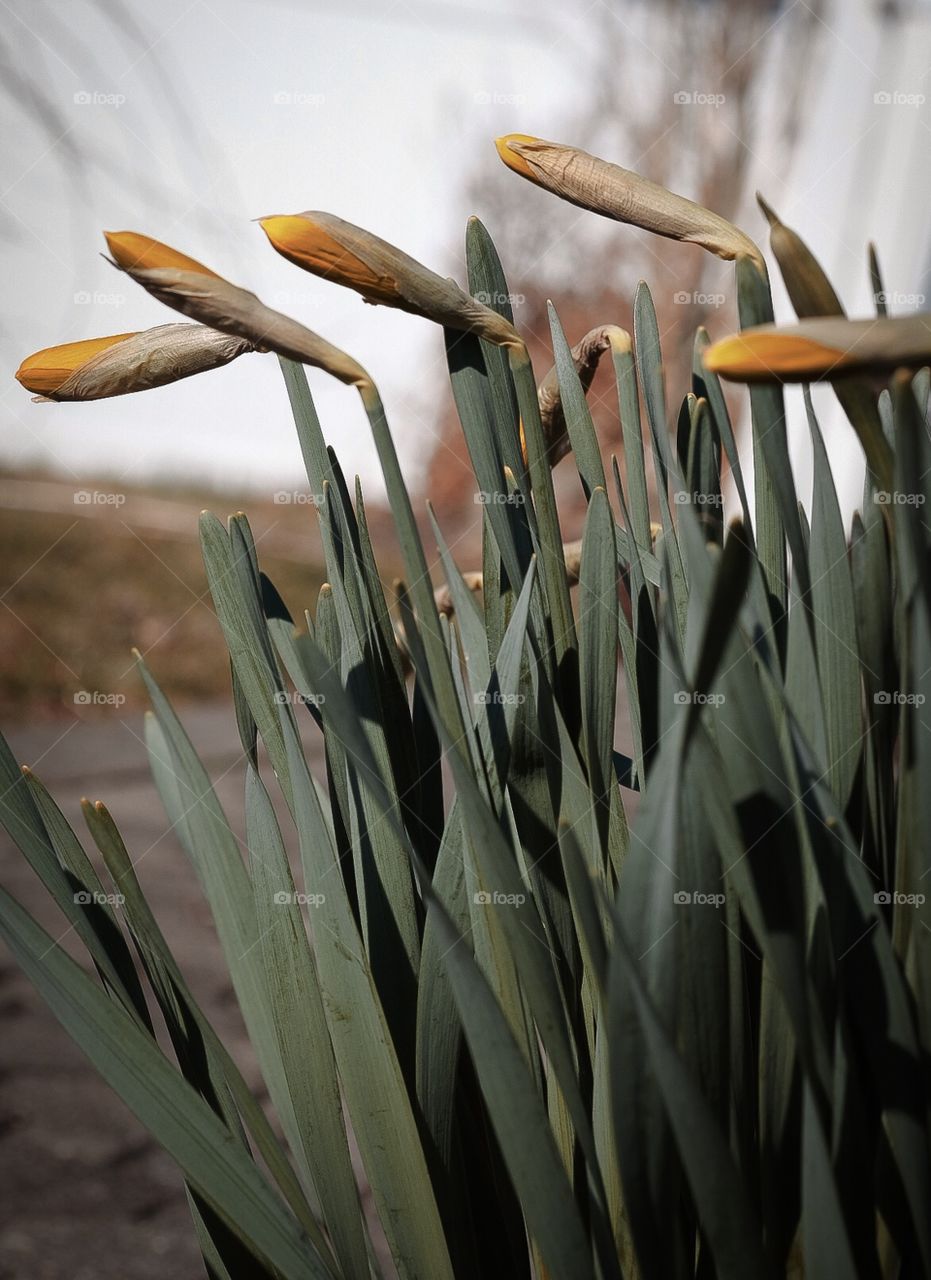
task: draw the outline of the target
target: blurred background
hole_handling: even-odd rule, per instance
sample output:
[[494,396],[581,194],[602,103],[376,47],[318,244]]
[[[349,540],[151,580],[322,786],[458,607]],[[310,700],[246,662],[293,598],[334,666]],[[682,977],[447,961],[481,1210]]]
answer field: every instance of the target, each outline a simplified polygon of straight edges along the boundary
[[[520,131],[583,147],[711,206],[767,245],[757,189],[820,258],[851,316],[874,312],[866,245],[876,243],[892,313],[925,308],[929,284],[931,0],[602,0],[575,6],[548,0],[352,0],[159,0],[1,0],[0,244],[0,719],[18,758],[33,764],[72,820],[84,793],[110,801],[190,984],[232,1046],[241,1030],[196,887],[149,784],[131,646],[138,646],[182,712],[234,822],[240,822],[242,770],[222,649],[196,542],[198,511],[248,511],[262,562],[296,617],[313,602],[322,577],[319,540],[283,383],[274,356],[250,355],[223,369],[145,394],[85,404],[34,404],[12,376],[24,356],[46,346],[166,323],[170,313],[103,260],[102,229],[142,231],[193,256],[352,353],[378,381],[418,513],[428,494],[463,570],[479,565],[480,513],[448,389],[441,331],[424,320],[364,304],[358,296],[299,271],[272,252],[254,218],[323,208],[368,228],[440,272],[464,281],[464,224],[478,213],[499,247],[516,315],[541,379],[552,363],[545,302],[552,298],[571,343],[600,323],[629,326],[637,280],[651,284],[662,330],[671,406],[688,390],[688,353],[697,323],[719,337],[735,328],[731,265],[564,205],[505,170],[492,146],[497,134]],[[0,1280],[112,1280],[202,1274],[177,1174],[109,1095],[4,956],[0,961],[0,1078]],[[389,582],[397,564],[369,429],[354,392],[309,370],[324,429],[348,476],[361,475],[379,564]],[[826,392],[816,398],[848,512],[860,501],[860,448]],[[613,384],[605,371],[589,397],[606,457],[620,448]],[[3,880],[45,923],[46,908],[21,858],[3,845]],[[555,473],[566,538],[579,534],[581,497],[567,463]],[[791,451],[803,491],[811,464],[800,400],[789,395]],[[777,316],[792,317],[777,281]]]

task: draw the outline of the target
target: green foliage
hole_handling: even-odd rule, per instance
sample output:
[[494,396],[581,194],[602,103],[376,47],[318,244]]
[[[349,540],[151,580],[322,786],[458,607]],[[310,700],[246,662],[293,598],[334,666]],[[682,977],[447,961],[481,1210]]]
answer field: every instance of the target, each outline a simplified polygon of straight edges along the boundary
[[[782,389],[754,389],[752,411],[756,515],[752,520],[725,401],[696,340],[693,380],[673,447],[654,306],[645,285],[636,296],[634,344],[618,330],[611,344],[626,458],[608,486],[587,404],[557,315],[550,317],[566,426],[588,506],[573,609],[530,362],[470,334],[446,333],[452,387],[484,506],[484,593],[473,595],[434,520],[435,557],[422,544],[378,395],[365,396],[408,576],[392,624],[357,490],[353,499],[321,432],[302,366],[283,364],[322,535],[328,578],[305,632],[295,628],[258,564],[246,518],[201,523],[208,580],[230,658],[247,771],[248,863],[172,706],[139,660],[153,706],[147,737],[156,785],[209,904],[278,1123],[273,1129],[192,995],[144,899],[122,840],[102,805],[85,811],[106,870],[99,875],[47,791],[0,752],[0,816],[94,961],[93,978],[3,892],[0,931],[69,1033],[182,1169],[209,1274],[219,1277],[416,1277],[685,1278],[931,1276],[928,1050],[931,1046],[931,932],[924,904],[931,748],[923,711],[931,691],[928,377],[900,374],[869,410],[890,432],[895,492],[866,487],[863,511],[846,531],[811,400],[807,404],[815,458],[811,530],[802,516],[790,467]],[[508,288],[486,229],[473,220],[468,231],[470,286],[504,301]],[[770,318],[769,287],[750,260],[737,264],[740,312],[748,324]],[[327,779],[310,776],[297,721],[310,713],[326,745]],[[300,852],[299,895],[268,789],[281,789]],[[634,738],[630,760],[614,744],[619,667]],[[730,467],[743,517],[724,528],[721,472]],[[349,1152],[357,1146],[380,1229],[366,1215]],[[443,570],[453,611],[435,609],[429,569]],[[645,453],[659,485],[650,512]]]

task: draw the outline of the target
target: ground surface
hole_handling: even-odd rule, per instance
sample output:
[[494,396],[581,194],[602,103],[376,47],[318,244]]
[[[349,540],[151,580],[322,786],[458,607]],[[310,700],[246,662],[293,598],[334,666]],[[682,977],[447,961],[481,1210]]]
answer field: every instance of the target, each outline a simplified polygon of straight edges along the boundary
[[[193,1280],[204,1275],[177,1169],[87,1063],[0,944],[0,1280]],[[255,1077],[209,915],[184,854],[170,832],[148,774],[140,715],[112,713],[102,720],[53,722],[8,735],[17,760],[34,766],[80,835],[84,829],[78,806],[82,795],[107,801],[137,863],[140,880],[182,967],[206,1011],[254,1084]],[[183,717],[234,826],[241,832],[243,765],[232,711],[222,704],[187,711]],[[26,862],[0,831],[0,881],[58,938],[63,922]],[[311,725],[306,739],[312,764],[317,768],[315,731]]]
[[182,703],[227,697],[230,678],[205,576],[198,536],[198,515],[206,508],[225,520],[229,513],[246,508],[262,568],[272,578],[297,620],[314,605],[322,578],[320,542],[315,510],[300,489],[260,498],[175,488],[135,490],[111,478],[77,483],[51,477],[0,475],[0,720],[5,728],[16,722],[71,713],[86,717],[115,702],[124,709],[145,706],[141,682],[135,672],[130,649],[139,647],[172,697]]

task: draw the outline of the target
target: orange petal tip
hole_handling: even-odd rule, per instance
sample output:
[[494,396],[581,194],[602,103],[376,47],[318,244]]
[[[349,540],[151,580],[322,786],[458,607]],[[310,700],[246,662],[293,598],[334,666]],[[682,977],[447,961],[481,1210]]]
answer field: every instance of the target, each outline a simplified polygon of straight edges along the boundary
[[52,394],[77,370],[99,353],[128,339],[134,337],[135,333],[124,333],[101,338],[89,339],[60,345],[40,350],[23,360],[15,376],[23,387],[36,395],[45,396]]
[[153,238],[129,231],[109,232],[104,231],[104,235],[114,261],[123,269],[130,272],[137,270],[175,269],[218,278],[217,274],[196,260]]

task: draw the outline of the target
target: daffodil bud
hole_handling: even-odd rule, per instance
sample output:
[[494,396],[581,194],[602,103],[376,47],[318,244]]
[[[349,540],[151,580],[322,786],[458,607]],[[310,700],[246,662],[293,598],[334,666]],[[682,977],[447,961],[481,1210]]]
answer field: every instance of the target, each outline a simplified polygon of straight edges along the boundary
[[[570,586],[576,585],[579,580],[582,544],[581,539],[573,542],[563,544],[563,556],[565,561],[567,580]],[[437,588],[434,593],[435,604],[438,612],[451,618],[455,612],[455,606],[449,586],[445,584]],[[463,582],[469,591],[477,594],[483,590],[484,576],[480,569],[462,573]],[[651,528],[661,530],[661,526],[651,526]]]
[[[541,418],[551,466],[555,464],[570,451],[570,445],[556,367],[554,366],[539,385],[538,396]],[[608,325],[593,329],[571,348],[571,356],[583,390],[587,395],[598,367],[602,355],[615,342],[629,340],[626,334],[616,326]],[[526,460],[526,448],[521,430],[521,444]]]
[[836,317],[811,318],[793,326],[766,325],[748,329],[714,344],[706,350],[704,360],[707,369],[729,380],[748,383],[832,381],[859,373],[885,373],[900,367],[917,368],[931,364],[931,314],[917,314],[908,316],[850,321]]
[[219,331],[248,340],[259,351],[270,351],[299,362],[321,368],[343,382],[361,387],[369,385],[370,380],[364,369],[348,355],[296,321],[264,305],[256,295],[229,282],[198,262],[155,240],[130,232],[105,233],[114,263],[161,302]]
[[227,364],[240,355],[255,349],[252,343],[197,324],[172,323],[137,332],[75,342],[41,350],[25,359],[16,374],[17,380],[39,400],[72,401],[101,399],[154,388]]
[[750,238],[723,217],[633,172],[572,147],[521,134],[509,134],[495,140],[499,155],[510,169],[544,189],[580,207],[618,221],[637,226],[670,239],[694,243],[723,259],[732,260],[742,253],[752,258],[762,272],[765,268],[760,250]]
[[[455,607],[449,585],[443,584],[434,591],[434,598],[438,612],[447,616],[452,616],[455,611]],[[474,593],[482,592],[483,586],[483,571],[469,571],[462,574],[463,581],[468,590]]]
[[522,343],[512,325],[499,314],[475,300],[451,279],[444,279],[392,245],[365,230],[326,212],[306,212],[296,215],[266,217],[259,222],[273,247],[291,262],[323,278],[356,290],[367,302],[399,308],[451,328],[472,332],[493,343],[506,346]]

